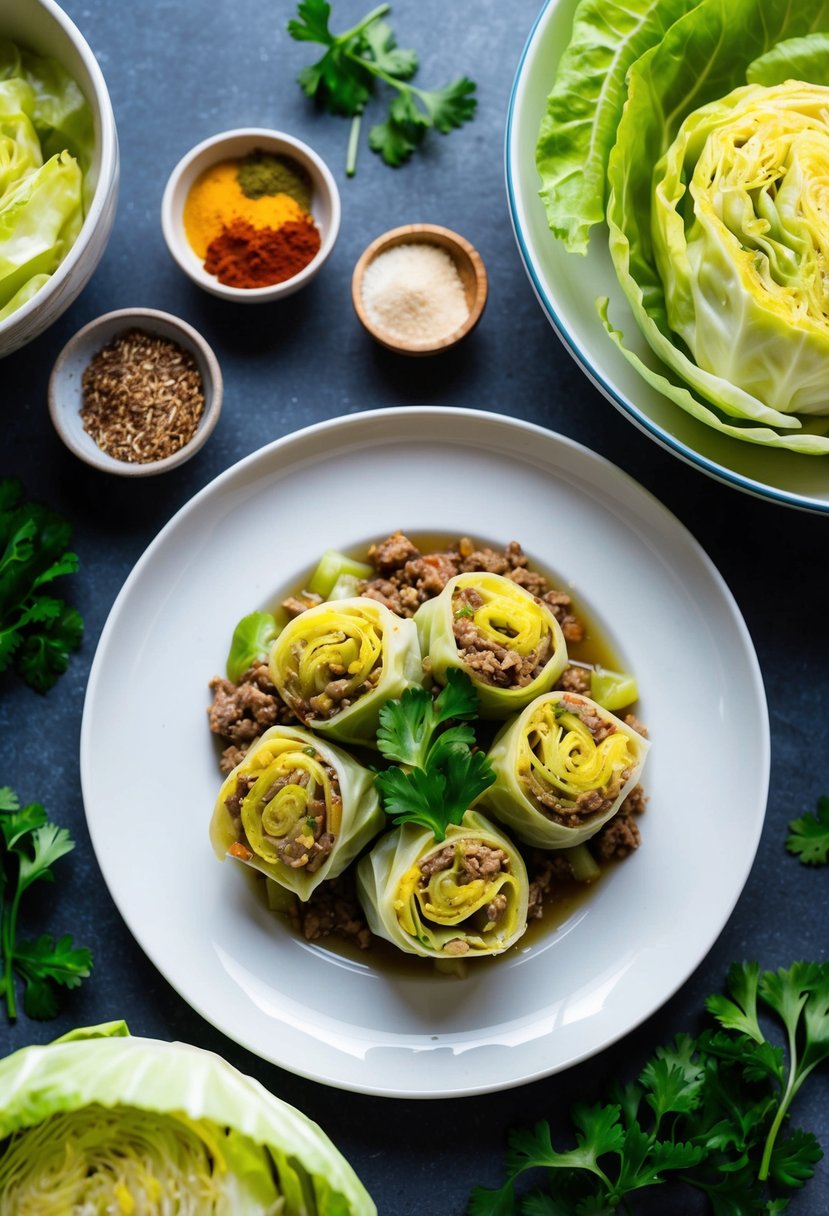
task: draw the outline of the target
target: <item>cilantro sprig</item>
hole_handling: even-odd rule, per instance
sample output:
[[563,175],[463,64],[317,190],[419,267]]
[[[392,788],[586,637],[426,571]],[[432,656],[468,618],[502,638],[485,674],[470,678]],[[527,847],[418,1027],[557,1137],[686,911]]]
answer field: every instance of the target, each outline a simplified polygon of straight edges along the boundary
[[385,810],[396,825],[411,822],[430,828],[438,842],[444,841],[449,824],[459,824],[470,805],[496,778],[484,754],[472,749],[475,742],[474,730],[464,723],[477,717],[479,705],[474,686],[466,673],[451,668],[447,674],[447,683],[435,698],[425,688],[411,687],[398,699],[387,702],[381,710],[376,742],[381,754],[396,765],[376,775],[375,782]]
[[[705,1031],[696,1039],[681,1033],[668,1047],[659,1047],[634,1084],[611,1084],[606,1105],[577,1104],[571,1111],[576,1147],[560,1150],[553,1146],[548,1122],[510,1133],[506,1162],[507,1180],[499,1190],[475,1189],[470,1199],[467,1216],[581,1216],[629,1211],[625,1200],[635,1192],[673,1180],[705,1192],[716,1216],[782,1213],[788,1205],[787,1193],[806,1185],[823,1153],[813,1134],[787,1127],[791,1102],[812,1072],[829,1059],[829,964],[797,962],[787,969],[761,972],[758,963],[734,964],[727,978],[727,995],[712,995],[705,1004],[721,1028]],[[523,1173],[540,1167],[548,1171],[546,1189],[518,1195],[514,1184]],[[782,1042],[769,1039],[761,1024],[761,1014],[774,1014]]]
[[325,0],[300,0],[296,16],[288,22],[287,31],[295,40],[320,44],[326,48],[322,58],[301,70],[297,80],[304,92],[331,113],[353,117],[346,162],[346,175],[354,176],[362,115],[374,96],[377,83],[394,90],[385,119],[373,126],[369,133],[369,145],[389,166],[398,167],[413,154],[430,128],[445,134],[471,120],[476,110],[475,84],[464,75],[435,90],[426,90],[411,83],[420,63],[414,50],[398,47],[392,27],[382,19],[392,7],[386,2],[371,10],[357,25],[337,35],[330,30],[331,5]]
[[89,949],[74,947],[70,934],[56,939],[45,933],[33,940],[18,939],[18,922],[22,896],[37,880],[53,881],[52,865],[75,847],[67,830],[50,822],[42,805],[34,802],[21,807],[17,795],[8,787],[0,787],[0,998],[5,1000],[8,1017],[13,1020],[17,1017],[15,973],[24,984],[24,1009],[28,1016],[41,1019],[53,1018],[58,1012],[56,986],[75,989],[90,973],[92,961]]
[[790,833],[786,841],[786,847],[792,853],[798,856],[801,862],[810,865],[821,865],[829,862],[829,797],[824,796],[817,801],[817,815],[808,814],[789,822]]
[[78,567],[78,557],[67,548],[71,535],[71,524],[39,503],[26,501],[21,483],[14,478],[0,479],[0,673],[15,664],[19,673],[30,686],[40,693],[46,692],[67,668],[69,653],[80,645],[83,632],[83,622],[79,613],[57,597],[44,592],[44,588],[60,576],[75,572]]

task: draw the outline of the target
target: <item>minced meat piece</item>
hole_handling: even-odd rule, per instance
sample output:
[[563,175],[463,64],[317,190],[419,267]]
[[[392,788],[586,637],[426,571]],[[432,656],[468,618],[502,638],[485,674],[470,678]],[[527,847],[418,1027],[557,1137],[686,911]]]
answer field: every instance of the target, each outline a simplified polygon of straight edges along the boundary
[[542,598],[548,587],[546,578],[537,572],[528,570],[524,566],[510,571],[508,576],[511,580],[534,596]]
[[295,618],[308,609],[318,605],[323,601],[318,594],[305,591],[303,591],[298,595],[289,597],[283,601],[281,606],[291,618]]
[[554,896],[556,884],[565,881],[571,882],[573,877],[570,865],[566,858],[556,851],[550,852],[536,849],[532,851],[527,860],[528,874],[530,879],[529,892],[528,919],[537,919],[542,916],[544,903]]
[[648,728],[632,713],[628,713],[624,719],[625,723],[639,734],[646,738],[648,737]]
[[638,826],[632,814],[627,812],[624,805],[620,810],[590,841],[591,851],[599,861],[619,860],[626,857],[639,846],[641,837]]
[[569,666],[563,673],[556,685],[556,689],[589,696],[591,689],[591,674],[589,669],[576,666]]
[[335,879],[321,883],[306,902],[293,901],[289,913],[292,927],[307,940],[314,941],[333,934],[356,943],[360,949],[366,949],[372,944],[372,935],[360,907],[351,875],[347,872]]
[[232,746],[226,748],[221,761],[222,772],[230,771],[242,758],[250,746],[267,728],[276,724],[294,723],[298,720],[282,700],[271,680],[267,664],[259,662],[255,664],[244,673],[238,684],[217,676],[210,681],[209,686],[213,692],[213,701],[208,710],[209,729]]
[[419,550],[401,531],[397,531],[385,540],[370,547],[368,553],[368,561],[377,570],[378,574],[384,574],[399,569],[412,559],[420,556]]
[[[463,865],[459,872],[458,881],[464,883],[475,879],[488,877],[508,868],[507,854],[501,849],[491,847],[482,843],[473,841],[464,841],[461,846],[463,853]],[[440,850],[429,855],[419,865],[422,877],[421,883],[424,887],[434,874],[450,868],[454,864],[456,848],[455,844],[449,843]]]
[[[453,631],[459,654],[465,666],[485,681],[496,687],[526,687],[538,674],[548,659],[551,647],[550,636],[543,638],[537,649],[528,656],[524,656],[483,636],[470,616],[456,613],[453,622]],[[481,598],[474,588],[465,588],[453,596],[453,601],[473,609],[481,604]]]

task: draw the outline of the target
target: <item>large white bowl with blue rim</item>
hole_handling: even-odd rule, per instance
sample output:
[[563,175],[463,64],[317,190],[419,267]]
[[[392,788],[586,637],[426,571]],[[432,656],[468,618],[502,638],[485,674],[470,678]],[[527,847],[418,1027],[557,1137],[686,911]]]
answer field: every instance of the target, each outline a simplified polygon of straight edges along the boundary
[[69,73],[81,88],[92,111],[94,138],[93,157],[86,181],[93,186],[83,225],[77,239],[47,283],[28,301],[0,323],[0,357],[20,348],[44,331],[69,307],[89,280],[104,253],[115,218],[118,194],[119,154],[115,121],[107,86],[94,53],[79,30],[54,0],[0,0],[0,40],[7,39],[38,54],[56,59]]
[[568,42],[577,0],[547,0],[530,34],[517,69],[509,106],[506,133],[506,180],[511,217],[521,255],[541,306],[561,340],[594,384],[630,421],[673,454],[723,483],[773,502],[820,513],[829,513],[829,457],[816,457],[762,448],[718,433],[694,419],[643,380],[606,335],[595,306],[596,297],[610,296],[610,316],[630,347],[651,364],[655,358],[640,333],[617,280],[607,245],[607,229],[594,229],[587,257],[571,254],[550,233],[538,191],[540,184],[535,165],[535,143],[559,59]]

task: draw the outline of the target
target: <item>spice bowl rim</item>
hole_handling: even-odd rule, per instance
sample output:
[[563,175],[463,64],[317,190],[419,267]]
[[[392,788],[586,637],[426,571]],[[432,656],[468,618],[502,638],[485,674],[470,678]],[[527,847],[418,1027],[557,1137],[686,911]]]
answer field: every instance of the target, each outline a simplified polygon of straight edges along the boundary
[[[101,315],[88,322],[69,339],[55,360],[48,383],[48,407],[51,420],[58,435],[68,449],[83,462],[104,472],[130,477],[150,476],[165,472],[187,461],[201,449],[215,428],[221,411],[223,398],[223,378],[217,357],[205,338],[191,325],[181,318],[162,310],[136,307],[115,310]],[[189,441],[176,451],[160,459],[141,463],[123,461],[104,452],[84,429],[80,414],[82,402],[82,375],[94,354],[119,334],[132,328],[140,328],[175,341],[195,358],[201,377],[205,400],[204,408],[195,433]]]
[[[485,265],[479,252],[469,240],[446,226],[423,222],[416,222],[398,226],[379,235],[364,250],[356,262],[352,276],[352,302],[359,321],[370,335],[381,345],[394,352],[417,357],[440,353],[453,347],[469,334],[479,322],[484,310],[488,293],[488,283]],[[366,269],[380,254],[393,247],[409,243],[430,243],[446,250],[457,266],[459,261],[466,263],[471,270],[474,283],[474,294],[467,316],[461,325],[440,339],[415,342],[397,338],[373,323],[369,316],[362,297],[363,280]]]
[[[217,133],[202,140],[181,157],[168,177],[161,203],[161,227],[168,251],[181,270],[201,288],[222,299],[249,304],[270,302],[290,295],[302,288],[318,273],[334,248],[341,225],[341,199],[334,176],[323,158],[308,144],[287,132],[268,127],[239,127]],[[295,275],[278,283],[252,288],[235,287],[220,283],[218,278],[205,270],[202,261],[191,247],[184,229],[183,210],[188,191],[202,172],[221,161],[244,155],[258,148],[291,156],[310,171],[315,188],[311,211],[321,235],[320,249],[307,265]],[[318,210],[325,216],[323,224],[318,217]]]

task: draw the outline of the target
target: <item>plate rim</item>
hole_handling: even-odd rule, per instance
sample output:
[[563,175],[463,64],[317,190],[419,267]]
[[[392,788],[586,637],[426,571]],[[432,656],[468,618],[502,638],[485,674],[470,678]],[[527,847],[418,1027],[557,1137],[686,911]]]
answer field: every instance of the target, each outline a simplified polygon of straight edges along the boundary
[[523,265],[539,304],[560,341],[585,375],[619,412],[656,443],[691,467],[696,468],[720,483],[763,501],[819,515],[829,514],[829,500],[822,500],[769,486],[699,453],[666,432],[602,376],[576,341],[550,298],[538,273],[521,224],[518,198],[513,171],[515,132],[518,96],[524,84],[527,63],[537,38],[543,37],[543,27],[564,0],[544,0],[522,49],[510,91],[505,127],[504,156],[505,184],[511,226]]
[[[537,424],[492,411],[462,407],[408,406],[403,417],[433,420],[473,417],[577,453],[621,482],[663,523],[680,530],[690,550],[706,569],[744,643],[743,655],[752,678],[752,698],[762,730],[758,748],[760,805],[742,867],[716,928],[691,951],[691,961],[676,982],[634,1012],[615,1032],[561,1060],[535,1065],[503,1080],[412,1088],[412,1084],[390,1086],[326,1075],[268,1051],[250,1034],[228,1027],[227,1020],[185,994],[187,986],[156,959],[157,952],[146,940],[150,936],[125,913],[119,892],[110,883],[86,806],[90,784],[92,708],[111,634],[117,629],[118,619],[144,569],[180,522],[196,510],[203,499],[218,492],[257,463],[270,463],[280,451],[320,433],[370,428],[375,420],[401,419],[400,408],[393,406],[342,415],[316,422],[273,440],[229,466],[189,498],[159,530],[136,561],[113,602],[98,641],[85,693],[80,735],[80,777],[87,828],[103,880],[125,926],[153,966],[196,1014],[261,1060],[318,1083],[356,1093],[389,1098],[426,1099],[473,1096],[510,1089],[565,1070],[601,1053],[653,1015],[685,984],[723,932],[744,889],[756,857],[766,813],[770,778],[771,743],[768,704],[757,654],[746,623],[733,594],[711,558],[689,530],[655,495],[622,469],[586,445]],[[419,1050],[411,1049],[412,1060]]]

